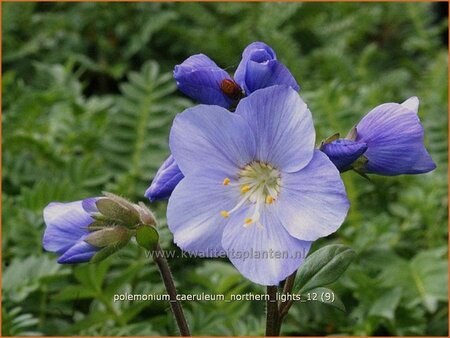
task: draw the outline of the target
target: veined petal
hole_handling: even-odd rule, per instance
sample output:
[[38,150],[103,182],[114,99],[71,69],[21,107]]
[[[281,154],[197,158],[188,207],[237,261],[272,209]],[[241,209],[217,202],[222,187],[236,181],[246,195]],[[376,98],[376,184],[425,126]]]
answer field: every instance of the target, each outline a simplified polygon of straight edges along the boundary
[[87,226],[93,222],[93,220],[87,212],[82,208],[82,201],[75,201],[77,202],[63,203],[54,202],[47,205],[43,212],[44,220],[46,227],[43,238],[43,246],[45,250],[60,253],[72,245],[84,235],[88,233]]
[[99,197],[91,197],[93,198],[89,198],[82,200],[82,207],[84,210],[86,212],[90,214],[98,213],[98,209],[97,208],[96,203],[99,199]]
[[336,231],[344,221],[349,208],[349,202],[347,198],[345,188],[338,171],[328,157],[320,151],[316,150],[313,158],[307,166],[298,172],[282,174],[281,190],[277,200],[273,205],[277,210],[277,214],[282,224],[291,235],[299,239],[309,241],[313,241],[321,237],[327,236]]
[[149,198],[151,202],[152,201],[169,198],[171,194],[176,186],[181,180],[184,176],[181,172],[176,162],[172,155],[170,155],[161,166],[158,170],[150,186],[145,193],[145,197]]
[[187,176],[193,172],[199,171],[208,176],[211,170],[221,170],[225,176],[235,173],[241,167],[249,163],[255,156],[255,143],[254,136],[250,127],[243,117],[230,112],[223,108],[216,106],[200,105],[186,110],[175,118],[170,135],[170,145],[171,151],[183,175]]
[[351,164],[357,160],[367,149],[367,144],[364,142],[356,142],[351,140],[343,139],[339,139],[329,143],[327,143],[322,146],[320,150],[325,153],[337,168],[337,169],[341,171],[349,168]]
[[61,264],[69,264],[87,262],[92,258],[92,256],[100,249],[91,245],[86,242],[81,238],[70,248],[60,256],[57,262]]
[[295,172],[306,166],[313,156],[315,140],[315,132],[311,113],[297,92],[286,86],[274,86],[253,92],[249,97],[242,99],[237,107],[236,112],[247,120],[256,138],[257,159],[271,164],[286,172]]
[[363,141],[368,145],[368,149],[364,155],[369,159],[366,168],[366,172],[390,176],[404,174],[415,174],[427,172],[434,169],[435,165],[424,146],[424,131],[417,114],[414,112],[417,101],[410,99],[402,105],[395,103],[386,103],[378,106],[371,111],[361,120],[357,126],[357,141]]
[[247,64],[247,70],[245,80],[245,85],[244,89],[247,95],[259,89],[269,87],[275,85],[286,85],[291,87],[297,92],[300,88],[298,84],[288,69],[277,60],[272,60],[261,63],[250,60]]
[[229,107],[233,100],[226,96],[224,92],[221,89],[221,84],[224,79],[232,80],[228,73],[216,65],[213,61],[203,54],[192,55],[181,64],[174,67],[174,77],[177,82],[177,85],[180,91],[201,103],[221,106],[227,108]]
[[239,196],[239,189],[223,185],[223,178],[220,172],[211,171],[208,175],[193,175],[185,177],[181,181],[176,187],[169,199],[167,211],[167,220],[168,226],[174,236],[174,241],[182,250],[205,257],[214,257],[223,254],[223,251],[221,242],[223,230],[228,220],[220,215],[222,210],[229,210],[237,203]]
[[261,216],[260,222],[262,226],[254,224],[244,229],[243,224],[245,216],[245,211],[234,216],[227,225],[223,234],[222,244],[230,260],[240,273],[253,282],[263,285],[278,285],[283,280],[293,273],[303,262],[310,248],[312,242],[298,240],[290,235],[284,228],[277,217],[267,208]]

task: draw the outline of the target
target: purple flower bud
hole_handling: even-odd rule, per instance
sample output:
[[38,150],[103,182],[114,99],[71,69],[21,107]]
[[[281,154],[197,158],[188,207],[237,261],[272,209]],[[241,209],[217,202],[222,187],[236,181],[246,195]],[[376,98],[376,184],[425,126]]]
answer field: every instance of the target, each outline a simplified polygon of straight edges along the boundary
[[366,143],[368,148],[364,155],[368,160],[364,170],[368,173],[372,173],[391,176],[403,174],[417,174],[429,172],[436,168],[436,166],[424,145],[424,130],[417,114],[418,110],[419,101],[417,97],[412,97],[401,104],[395,103],[386,103],[378,106],[373,109],[360,121],[356,127],[357,131],[356,141]]
[[278,61],[274,50],[263,42],[253,42],[245,48],[242,55],[242,59],[234,75],[235,81],[244,89],[246,96],[258,89],[269,87],[275,85],[287,85],[298,91],[300,88],[292,75],[286,67]]
[[145,193],[145,197],[149,198],[151,202],[152,201],[160,200],[169,198],[172,192],[176,186],[184,177],[177,164],[174,158],[171,154],[158,170],[158,171],[150,186]]
[[[99,248],[87,243],[85,239],[90,233],[88,229],[89,225],[95,221],[83,207],[83,201],[77,201],[68,203],[58,203],[54,202],[49,204],[44,210],[43,214],[46,227],[43,238],[43,246],[45,250],[59,254],[58,263],[64,264],[71,263],[77,263],[90,261]],[[85,204],[89,206],[94,199],[90,199]]]
[[329,143],[323,144],[320,150],[324,152],[329,158],[337,168],[341,172],[348,170],[353,163],[368,149],[367,144],[363,142],[356,142],[351,140],[343,139],[339,139]]
[[[234,100],[222,90],[222,84],[226,81],[234,82],[226,71],[217,66],[218,65],[205,55],[201,54],[196,54],[185,60],[182,64],[175,66],[174,71],[174,77],[177,83],[178,89],[188,96],[204,104],[217,105],[228,108]],[[233,95],[236,93],[233,91]]]

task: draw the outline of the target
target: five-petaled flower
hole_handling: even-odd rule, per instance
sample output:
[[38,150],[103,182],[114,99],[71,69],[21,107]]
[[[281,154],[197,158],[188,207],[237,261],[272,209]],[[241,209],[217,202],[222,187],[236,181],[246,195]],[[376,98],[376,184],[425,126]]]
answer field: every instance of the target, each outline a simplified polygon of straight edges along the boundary
[[346,139],[341,139],[322,145],[321,150],[327,154],[340,171],[352,169],[362,173],[371,173],[390,176],[404,174],[418,174],[432,171],[436,166],[424,145],[424,131],[418,116],[419,101],[417,97],[412,97],[401,104],[395,103],[385,103],[374,108],[359,122]]
[[[175,66],[174,75],[178,87],[182,92],[200,102],[206,104],[217,105],[228,108],[245,96],[259,89],[269,87],[273,85],[284,85],[289,86],[298,91],[300,88],[292,75],[286,67],[278,61],[274,49],[262,42],[253,42],[244,49],[241,60],[234,75],[234,79],[224,70],[218,67],[214,61],[202,54],[194,55],[185,60],[182,64]],[[173,158],[169,157],[163,164],[158,171],[150,186],[144,195],[152,201],[168,198],[183,176]]]
[[214,256],[225,251],[231,261],[244,276],[257,283],[265,285],[276,285],[296,270],[303,261],[312,241],[335,232],[345,219],[349,206],[344,186],[337,169],[323,152],[314,149],[315,135],[311,113],[296,91],[286,86],[274,86],[257,91],[241,100],[234,114],[218,106],[201,105],[186,110],[175,118],[170,135],[170,149],[184,176],[169,199],[167,217],[168,225],[178,246],[184,250],[199,255]]

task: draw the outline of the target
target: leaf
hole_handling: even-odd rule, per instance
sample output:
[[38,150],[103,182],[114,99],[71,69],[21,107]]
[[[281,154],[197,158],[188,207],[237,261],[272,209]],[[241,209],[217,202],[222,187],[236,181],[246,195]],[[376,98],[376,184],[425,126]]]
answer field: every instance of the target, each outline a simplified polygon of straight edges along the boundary
[[381,297],[378,298],[369,311],[369,316],[376,316],[380,317],[385,318],[392,321],[395,319],[395,311],[400,302],[402,294],[402,289],[398,287],[397,288],[385,290]]
[[337,244],[333,244],[321,248],[308,256],[298,272],[293,289],[293,292],[298,293],[303,293],[312,289],[332,283],[340,277],[345,271],[351,262],[355,257],[355,252],[350,248],[346,246]]

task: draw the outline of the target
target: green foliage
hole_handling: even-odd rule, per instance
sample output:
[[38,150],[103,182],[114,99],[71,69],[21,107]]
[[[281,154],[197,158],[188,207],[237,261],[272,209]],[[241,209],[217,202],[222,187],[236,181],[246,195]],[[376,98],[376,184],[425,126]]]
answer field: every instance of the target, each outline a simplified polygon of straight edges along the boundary
[[[344,134],[369,110],[382,102],[400,102],[416,94],[420,99],[419,116],[424,124],[426,144],[438,168],[425,176],[373,177],[368,181],[350,172],[343,175],[351,205],[349,216],[337,233],[314,243],[310,261],[330,244],[345,244],[357,253],[353,262],[338,280],[321,280],[308,292],[327,293],[331,290],[345,307],[320,301],[294,304],[281,331],[287,335],[448,335],[447,253],[448,53],[440,38],[448,23],[434,19],[431,3],[254,3],[91,3],[2,3],[2,68],[3,192],[2,197],[3,335],[175,335],[177,331],[166,301],[114,301],[114,294],[165,294],[157,269],[143,248],[132,244],[97,265],[58,266],[54,254],[44,252],[41,243],[44,227],[41,210],[51,201],[71,201],[111,191],[134,200],[143,200],[144,191],[168,153],[168,134],[173,116],[194,103],[178,92],[170,71],[191,54],[205,53],[232,73],[239,62],[243,47],[258,39],[270,44],[301,85],[301,94],[311,109],[317,130],[317,142],[337,132]],[[165,202],[152,204],[157,220],[161,246],[180,255],[169,259],[180,293],[242,294],[264,292],[263,288],[250,284],[226,261],[181,257],[165,224]],[[264,306],[260,301],[212,302],[183,302],[194,335],[263,335]],[[301,280],[302,287],[318,276]]]
[[350,248],[343,245],[338,245],[334,244],[323,247],[313,253],[306,258],[304,264],[300,267],[296,276],[293,292],[298,293],[303,293],[311,290],[320,287],[330,284],[338,279],[345,271],[355,256],[355,252]]

